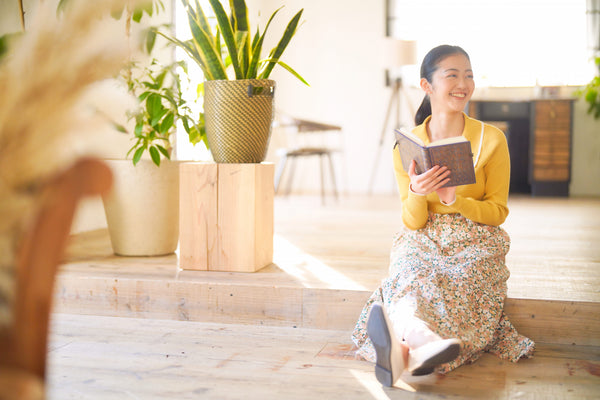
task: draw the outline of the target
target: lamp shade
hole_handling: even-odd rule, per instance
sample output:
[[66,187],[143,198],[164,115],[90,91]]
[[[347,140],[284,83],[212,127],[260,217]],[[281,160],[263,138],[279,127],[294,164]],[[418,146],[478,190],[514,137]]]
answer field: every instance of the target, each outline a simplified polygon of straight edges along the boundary
[[389,68],[399,67],[407,65],[413,65],[417,63],[416,50],[416,41],[410,40],[403,40],[391,38],[388,37],[386,45],[386,63]]

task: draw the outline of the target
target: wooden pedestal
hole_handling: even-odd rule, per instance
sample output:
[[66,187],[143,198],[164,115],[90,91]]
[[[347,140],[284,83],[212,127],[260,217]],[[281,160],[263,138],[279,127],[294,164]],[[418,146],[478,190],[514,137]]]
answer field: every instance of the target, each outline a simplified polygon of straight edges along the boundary
[[255,272],[272,262],[273,248],[274,165],[270,163],[247,164],[181,163],[180,170],[180,264],[181,269],[244,272]]

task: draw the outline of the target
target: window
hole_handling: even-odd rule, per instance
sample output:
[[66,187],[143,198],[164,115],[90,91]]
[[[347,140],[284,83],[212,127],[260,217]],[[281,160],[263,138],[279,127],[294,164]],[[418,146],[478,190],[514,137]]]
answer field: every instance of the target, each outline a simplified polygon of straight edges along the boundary
[[[428,50],[440,44],[455,44],[461,46],[469,53],[475,74],[477,86],[520,86],[549,85],[582,85],[591,79],[594,69],[586,38],[586,4],[583,0],[387,0],[388,35],[400,38],[417,40],[418,59],[422,60]],[[407,79],[417,81],[418,70],[407,70]]]

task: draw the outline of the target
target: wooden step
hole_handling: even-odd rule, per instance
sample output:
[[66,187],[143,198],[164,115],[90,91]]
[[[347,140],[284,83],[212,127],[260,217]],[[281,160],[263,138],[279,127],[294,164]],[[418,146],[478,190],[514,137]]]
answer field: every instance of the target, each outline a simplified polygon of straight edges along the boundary
[[[275,225],[274,264],[253,273],[237,273],[179,270],[177,254],[161,257],[118,257],[113,255],[106,230],[87,232],[74,236],[66,260],[57,280],[55,310],[66,313],[265,325],[351,330],[365,301],[386,275],[391,239],[400,222],[398,198],[379,196],[342,198],[336,205],[322,206],[319,198],[275,198]],[[600,199],[558,199],[519,197],[510,199],[511,214],[504,226],[513,240],[507,261],[511,274],[505,308],[510,318],[520,332],[539,342],[600,346],[600,246]]]
[[[306,287],[273,265],[254,274],[176,270],[176,256],[144,258],[125,258],[106,255],[92,259],[66,264],[59,275],[56,288],[55,311],[62,313],[197,321],[242,324],[253,324],[340,330],[351,330],[365,302],[371,294],[371,290],[316,287]],[[540,342],[600,346],[600,304],[593,302],[507,298],[505,308],[510,320],[521,333]]]

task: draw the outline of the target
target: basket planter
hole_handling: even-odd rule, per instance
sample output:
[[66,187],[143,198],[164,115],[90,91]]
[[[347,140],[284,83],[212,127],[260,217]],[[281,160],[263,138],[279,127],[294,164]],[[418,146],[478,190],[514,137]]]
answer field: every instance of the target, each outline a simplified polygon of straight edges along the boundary
[[135,167],[130,160],[105,160],[113,173],[114,181],[112,189],[103,199],[108,228],[112,247],[115,254],[125,256],[155,256],[173,253],[177,249],[179,233],[179,168],[180,162],[176,161],[163,160],[159,168],[150,160],[141,160]]
[[210,149],[216,163],[260,163],[265,159],[271,134],[271,127],[273,120],[275,81],[266,79],[243,79],[241,80],[213,80],[205,82],[204,108],[207,137]]

